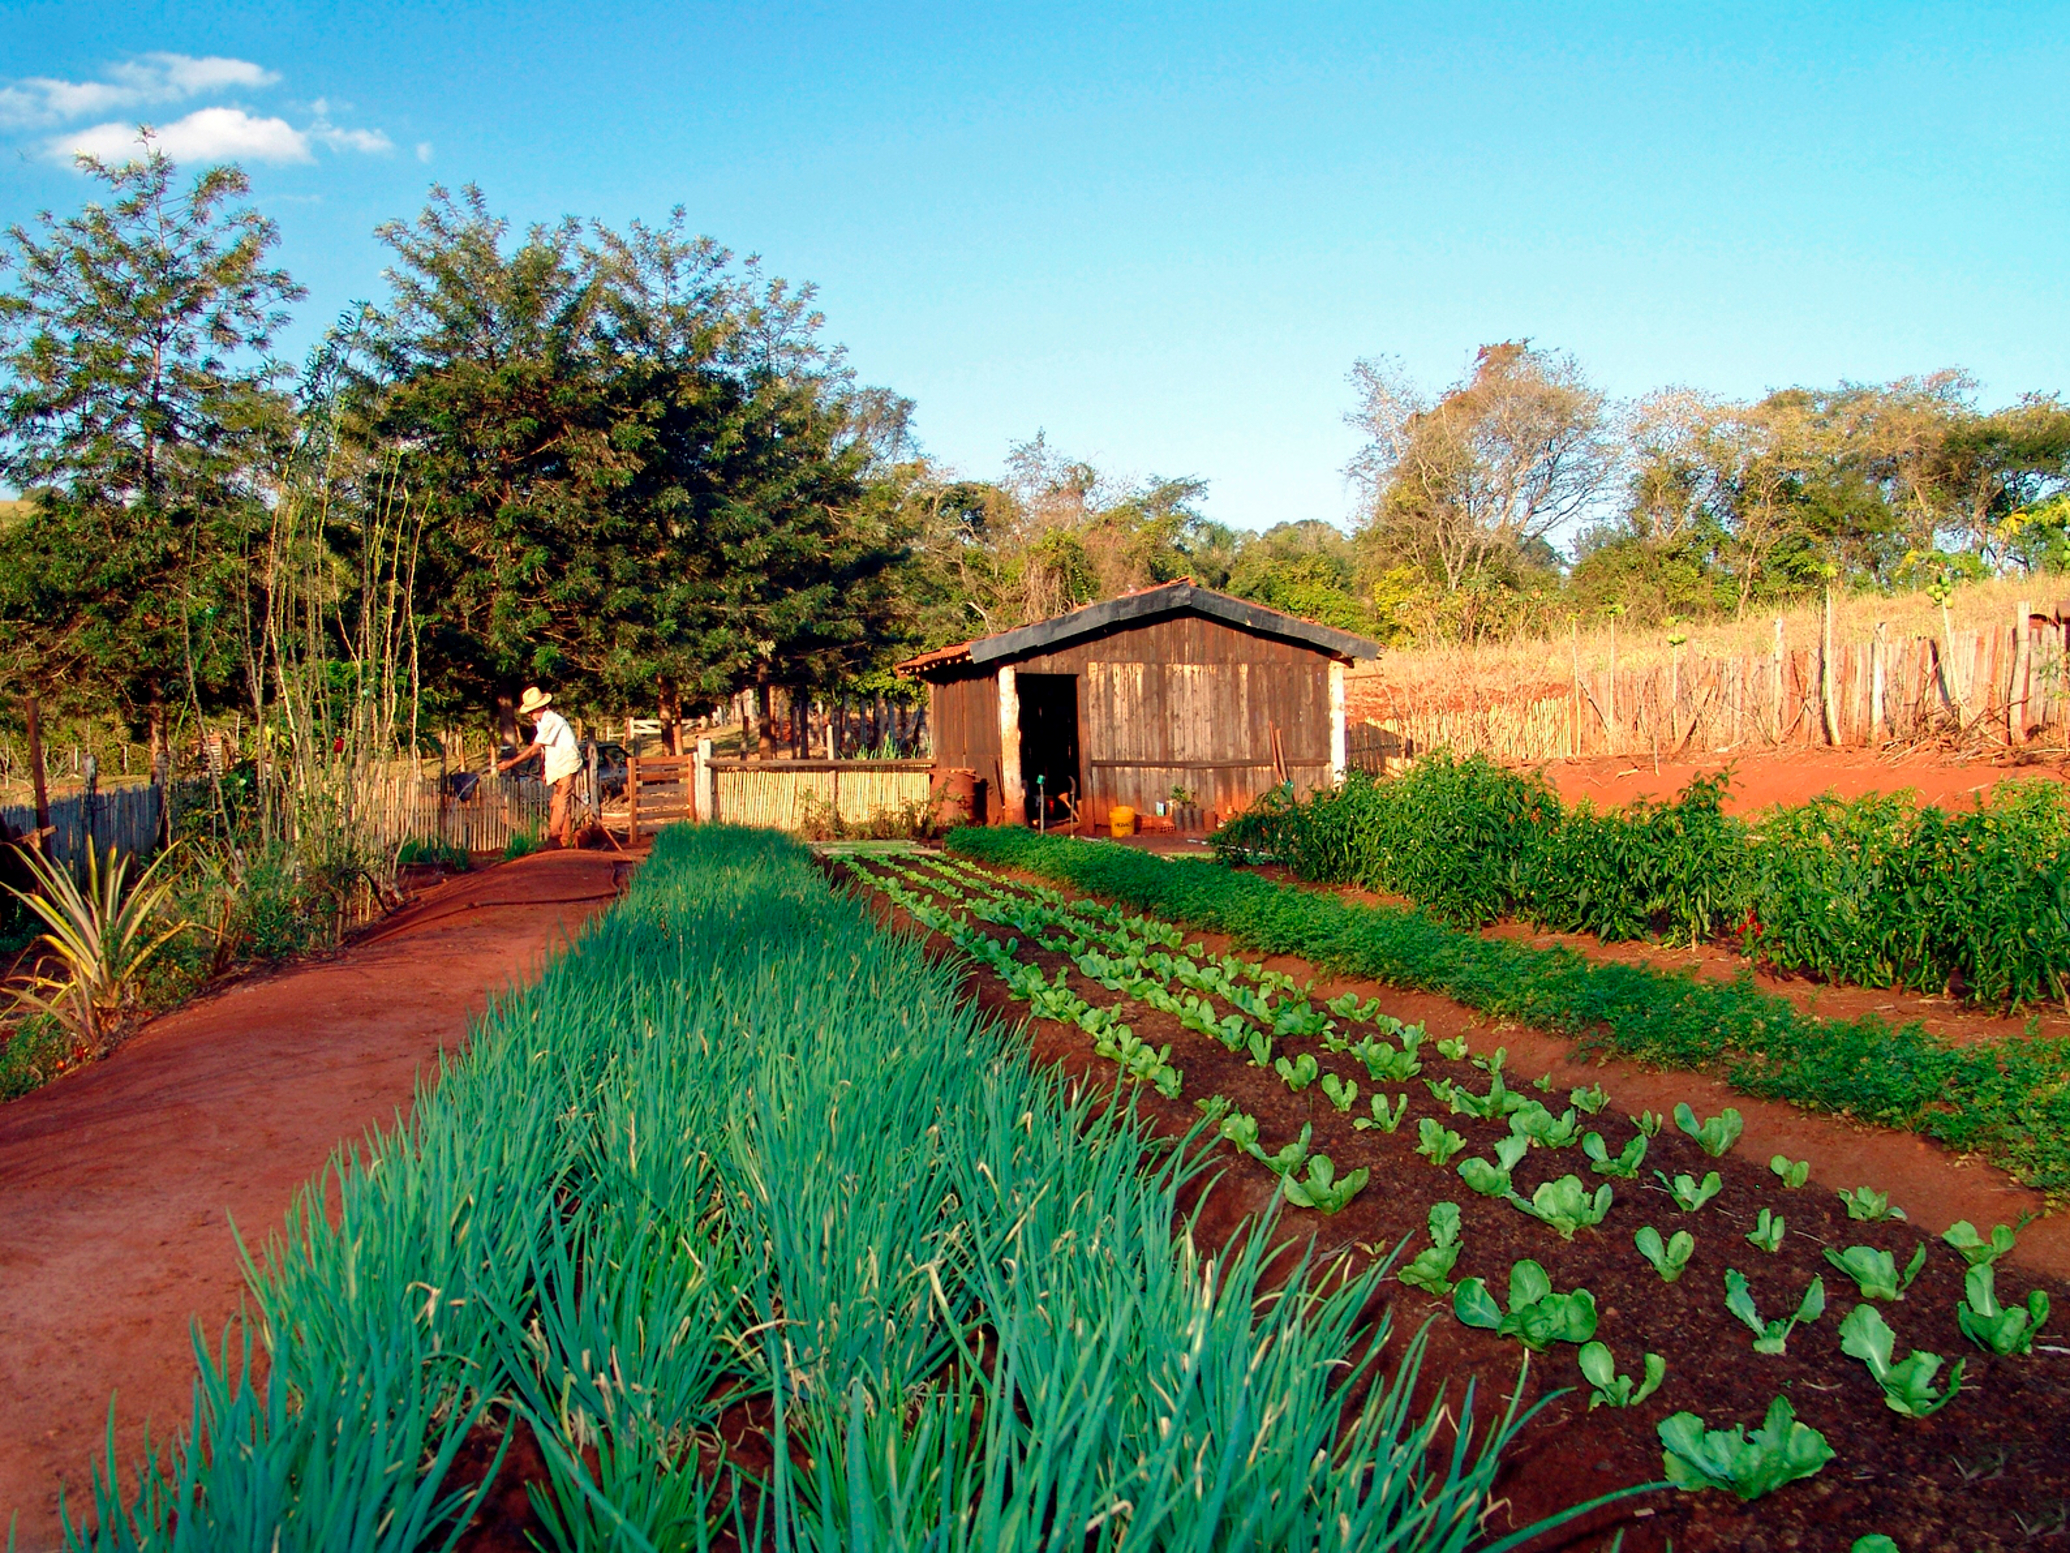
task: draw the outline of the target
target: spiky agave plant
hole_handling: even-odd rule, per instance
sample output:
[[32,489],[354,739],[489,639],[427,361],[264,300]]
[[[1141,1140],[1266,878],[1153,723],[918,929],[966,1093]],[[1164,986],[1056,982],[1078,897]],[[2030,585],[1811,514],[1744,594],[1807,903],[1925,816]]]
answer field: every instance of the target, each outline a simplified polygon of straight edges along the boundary
[[50,951],[64,968],[60,976],[33,974],[9,988],[17,1005],[52,1015],[96,1056],[118,1041],[139,1003],[142,975],[168,944],[191,925],[183,919],[158,925],[173,883],[161,875],[175,851],[170,848],[129,883],[129,858],[120,858],[111,844],[105,864],[89,849],[83,890],[70,871],[37,851],[23,848],[21,853],[37,885],[32,892],[7,887],[48,927],[36,942]]

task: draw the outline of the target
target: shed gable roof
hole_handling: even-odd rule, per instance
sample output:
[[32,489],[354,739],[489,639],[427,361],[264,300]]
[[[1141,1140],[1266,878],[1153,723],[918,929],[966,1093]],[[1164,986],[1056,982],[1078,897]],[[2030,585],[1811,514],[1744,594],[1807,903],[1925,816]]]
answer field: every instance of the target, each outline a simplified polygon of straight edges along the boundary
[[1180,614],[1197,614],[1255,634],[1298,644],[1341,659],[1378,656],[1379,646],[1370,640],[1182,581],[1103,600],[1054,618],[971,642],[967,650],[972,664],[994,663],[1042,652],[1113,628],[1141,624]]

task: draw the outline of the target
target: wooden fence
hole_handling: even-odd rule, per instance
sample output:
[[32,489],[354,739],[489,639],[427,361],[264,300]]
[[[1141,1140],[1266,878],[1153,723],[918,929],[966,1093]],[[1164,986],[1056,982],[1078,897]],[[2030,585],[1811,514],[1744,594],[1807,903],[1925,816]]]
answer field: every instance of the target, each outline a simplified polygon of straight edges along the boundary
[[[48,805],[53,834],[47,848],[52,856],[69,864],[82,865],[90,834],[95,852],[103,857],[111,845],[123,856],[147,854],[155,849],[160,825],[161,789],[154,785],[140,784],[109,788],[90,795],[83,790],[50,798]],[[34,805],[0,807],[0,818],[14,835],[25,835],[36,827]]]
[[1940,738],[2020,746],[2041,730],[2070,726],[2065,623],[2053,615],[2028,616],[2024,626],[1895,640],[1881,637],[1817,647],[1726,657],[1689,656],[1662,666],[1575,675],[1567,685],[1543,682],[1497,693],[1462,693],[1440,684],[1348,686],[1354,725],[1347,754],[1351,765],[1378,771],[1387,760],[1441,747],[1518,763],[1598,755],[1710,753],[1783,746],[1872,746]]
[[464,801],[444,792],[439,780],[399,776],[374,778],[355,792],[356,817],[368,838],[391,849],[408,840],[434,841],[470,852],[502,851],[516,833],[543,836],[549,814],[551,790],[535,779],[483,779]]

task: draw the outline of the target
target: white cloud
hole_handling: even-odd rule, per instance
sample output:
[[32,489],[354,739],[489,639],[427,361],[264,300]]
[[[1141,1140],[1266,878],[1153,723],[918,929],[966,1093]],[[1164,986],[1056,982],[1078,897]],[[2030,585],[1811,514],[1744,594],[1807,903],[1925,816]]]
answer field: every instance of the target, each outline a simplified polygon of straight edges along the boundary
[[[200,162],[232,160],[283,163],[311,162],[310,136],[277,117],[257,117],[237,108],[213,107],[199,110],[154,131],[157,146],[175,162]],[[48,153],[64,160],[84,153],[110,163],[136,159],[140,143],[135,125],[109,121],[48,142]]]
[[319,117],[308,133],[333,151],[355,151],[371,154],[387,153],[394,149],[393,142],[383,133],[377,130],[352,129],[340,128],[330,123],[319,105]]
[[417,143],[415,153],[419,162],[427,164],[431,162],[433,154],[432,142],[427,141]]
[[102,79],[80,83],[45,77],[26,78],[0,87],[0,127],[40,127],[132,107],[176,102],[233,88],[259,88],[275,84],[280,76],[254,63],[221,56],[196,57],[167,52],[148,53],[110,68]]

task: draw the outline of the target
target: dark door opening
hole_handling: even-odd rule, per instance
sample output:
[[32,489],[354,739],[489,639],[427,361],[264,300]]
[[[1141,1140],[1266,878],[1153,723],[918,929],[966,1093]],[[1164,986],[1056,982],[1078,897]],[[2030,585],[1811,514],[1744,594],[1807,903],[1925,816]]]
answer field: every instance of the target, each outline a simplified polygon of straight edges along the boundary
[[1025,674],[1017,676],[1022,781],[1025,789],[1025,817],[1028,824],[1050,828],[1074,824],[1079,804],[1079,738],[1076,676],[1059,674]]

